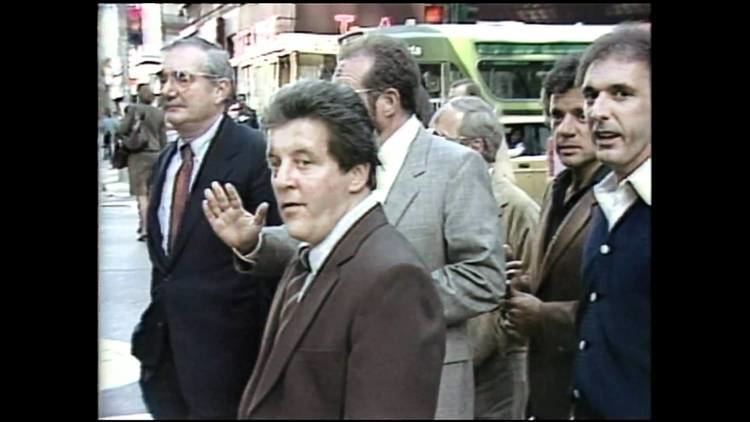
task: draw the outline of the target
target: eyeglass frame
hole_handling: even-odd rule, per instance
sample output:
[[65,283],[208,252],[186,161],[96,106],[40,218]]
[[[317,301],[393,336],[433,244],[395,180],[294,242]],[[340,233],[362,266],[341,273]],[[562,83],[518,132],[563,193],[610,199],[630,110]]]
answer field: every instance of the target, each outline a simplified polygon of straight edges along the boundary
[[488,147],[489,143],[486,138],[481,136],[473,137],[465,137],[461,136],[457,138],[447,136],[436,129],[433,129],[433,134],[444,138],[447,140],[455,142],[468,147],[472,141],[480,140],[484,143],[483,147],[486,149]]
[[[210,79],[218,80],[221,79],[228,79],[228,78],[218,75],[202,72],[193,72],[185,70],[173,70],[167,73],[168,77],[175,81],[176,84],[181,87],[185,87],[194,82],[196,76],[201,76]],[[164,79],[162,75],[165,73],[163,69],[162,71],[157,72],[157,76],[161,85],[165,86],[169,79]],[[189,76],[189,80],[184,82],[183,82],[177,77],[177,73],[181,72]]]

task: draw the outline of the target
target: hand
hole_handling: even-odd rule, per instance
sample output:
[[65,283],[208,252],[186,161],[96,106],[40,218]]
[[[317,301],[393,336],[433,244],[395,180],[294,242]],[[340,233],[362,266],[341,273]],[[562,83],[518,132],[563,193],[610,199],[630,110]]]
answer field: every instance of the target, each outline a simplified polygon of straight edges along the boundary
[[505,258],[506,262],[514,260],[513,259],[513,252],[512,247],[508,244],[507,243],[503,245],[505,256]]
[[265,202],[261,203],[256,210],[255,216],[243,208],[242,201],[235,188],[229,183],[225,184],[225,189],[217,182],[213,182],[210,189],[204,191],[205,199],[202,204],[203,210],[215,234],[226,244],[244,254],[251,252],[257,244],[261,230],[264,226],[269,205]]
[[542,301],[530,294],[519,291],[512,287],[510,297],[501,301],[501,306],[503,318],[501,322],[503,329],[511,336],[518,338],[524,338],[528,337],[538,329],[541,322],[541,307]]
[[506,276],[506,280],[512,280],[521,273],[522,261],[518,260],[514,260],[506,262],[506,270],[505,274]]

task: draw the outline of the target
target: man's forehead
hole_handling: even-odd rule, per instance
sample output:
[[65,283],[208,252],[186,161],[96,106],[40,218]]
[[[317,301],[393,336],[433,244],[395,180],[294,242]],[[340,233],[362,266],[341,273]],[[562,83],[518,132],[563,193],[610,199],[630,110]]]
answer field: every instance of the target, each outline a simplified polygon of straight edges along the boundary
[[178,46],[166,52],[163,56],[163,68],[168,69],[178,67],[192,66],[199,67],[205,63],[207,56],[203,50],[193,46]]
[[639,60],[634,60],[621,55],[612,55],[592,62],[586,71],[583,82],[583,88],[599,88],[595,85],[603,84],[608,86],[615,85],[631,85],[636,81],[635,79],[642,75],[650,76],[650,67],[646,62]]

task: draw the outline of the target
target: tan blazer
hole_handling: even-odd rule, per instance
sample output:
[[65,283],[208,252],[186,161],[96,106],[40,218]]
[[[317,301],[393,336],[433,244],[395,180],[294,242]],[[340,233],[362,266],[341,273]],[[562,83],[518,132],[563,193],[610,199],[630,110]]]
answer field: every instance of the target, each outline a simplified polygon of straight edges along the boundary
[[[475,418],[508,419],[523,418],[528,392],[528,386],[525,365],[516,364],[515,361],[525,360],[526,342],[512,341],[501,327],[499,309],[472,318],[468,322],[468,331],[473,343],[474,374],[476,390],[475,405]],[[523,261],[522,269],[526,270],[530,264],[534,238],[539,220],[540,207],[532,198],[510,180],[495,172],[492,176],[493,194],[501,211],[506,234],[506,243],[510,245],[515,259]]]

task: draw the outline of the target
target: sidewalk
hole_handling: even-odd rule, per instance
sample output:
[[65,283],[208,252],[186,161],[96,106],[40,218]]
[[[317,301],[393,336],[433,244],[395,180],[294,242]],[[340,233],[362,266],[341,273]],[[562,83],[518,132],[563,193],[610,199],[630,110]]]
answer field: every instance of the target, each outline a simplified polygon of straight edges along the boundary
[[133,329],[150,300],[150,277],[151,265],[145,243],[137,241],[138,214],[135,198],[130,195],[127,170],[113,170],[107,161],[99,161],[99,317],[99,418],[107,420],[146,420],[153,419],[147,412],[142,400],[138,379],[140,374],[140,364],[130,353],[130,341]]

